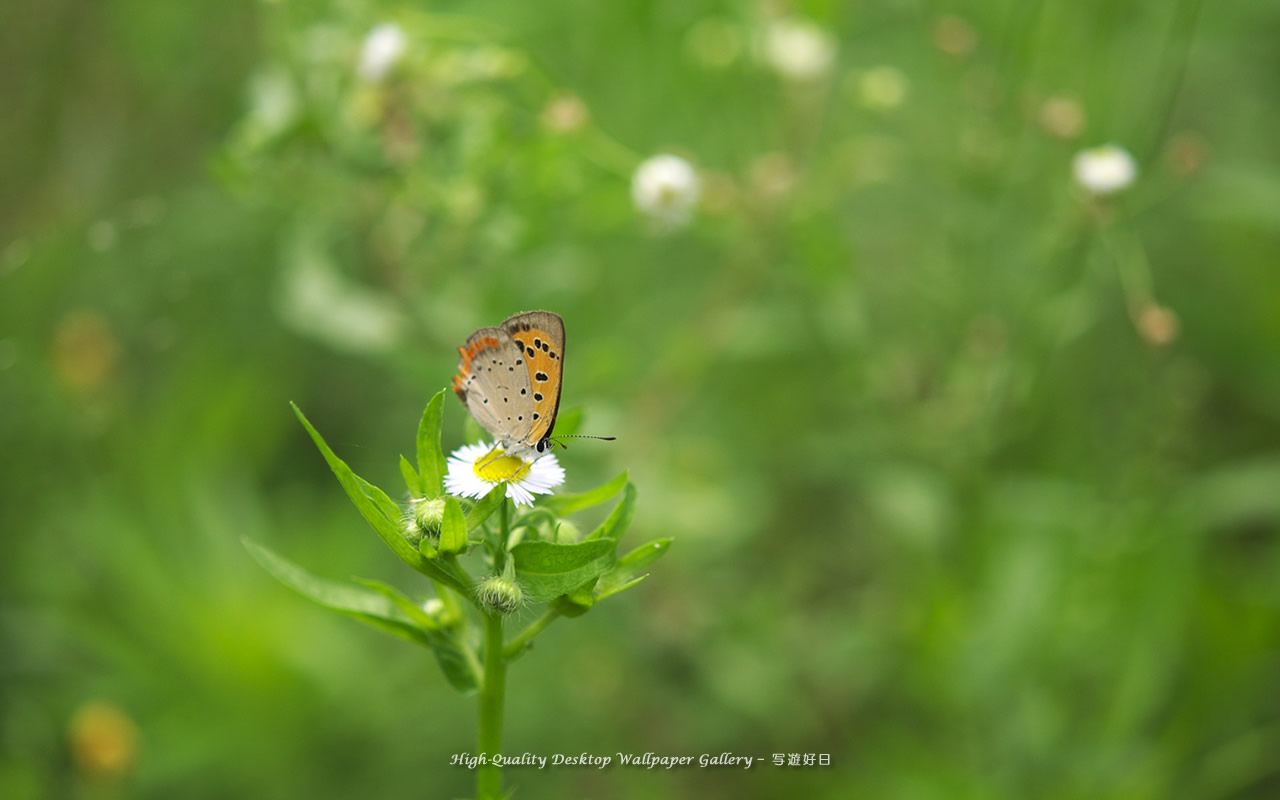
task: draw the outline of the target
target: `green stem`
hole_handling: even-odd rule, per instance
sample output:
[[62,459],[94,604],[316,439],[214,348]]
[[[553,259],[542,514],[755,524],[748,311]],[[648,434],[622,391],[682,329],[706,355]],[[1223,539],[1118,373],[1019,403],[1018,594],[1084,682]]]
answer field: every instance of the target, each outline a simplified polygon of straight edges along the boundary
[[[479,735],[479,752],[490,759],[501,752],[506,664],[503,651],[503,634],[502,615],[490,612],[485,617],[485,639],[484,680],[480,700]],[[499,800],[501,793],[501,769],[490,762],[478,767],[476,776],[477,800]]]
[[513,661],[527,651],[531,641],[535,637],[560,616],[559,612],[550,607],[546,612],[509,641],[503,654],[508,662]]
[[[480,697],[478,748],[480,754],[491,758],[501,752],[506,669],[503,632],[503,618],[500,613],[485,612],[484,677]],[[478,767],[476,776],[477,800],[499,800],[501,796],[501,769],[489,762]],[[500,509],[499,554],[502,562],[494,565],[500,569],[506,563],[509,526],[508,500],[504,499]]]

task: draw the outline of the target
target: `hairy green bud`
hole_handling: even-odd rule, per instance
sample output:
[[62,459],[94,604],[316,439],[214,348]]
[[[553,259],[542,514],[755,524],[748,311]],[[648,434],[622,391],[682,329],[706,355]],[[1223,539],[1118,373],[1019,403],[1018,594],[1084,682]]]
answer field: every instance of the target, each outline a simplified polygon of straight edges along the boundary
[[518,583],[512,578],[497,576],[492,576],[479,583],[476,589],[476,595],[481,606],[490,611],[504,615],[509,615],[520,609],[524,603],[524,593]]
[[404,531],[405,538],[415,545],[425,537],[434,542],[438,540],[445,509],[445,501],[442,497],[433,499],[412,499],[406,517]]

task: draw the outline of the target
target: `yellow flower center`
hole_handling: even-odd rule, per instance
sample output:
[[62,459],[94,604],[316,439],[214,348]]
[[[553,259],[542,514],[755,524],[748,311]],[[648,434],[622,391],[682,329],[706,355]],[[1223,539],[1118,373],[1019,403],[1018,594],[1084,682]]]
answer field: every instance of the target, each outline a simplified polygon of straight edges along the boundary
[[519,457],[507,455],[502,455],[503,451],[496,447],[474,461],[473,470],[475,475],[486,482],[495,483],[503,481],[516,481],[526,476],[530,468],[530,464]]

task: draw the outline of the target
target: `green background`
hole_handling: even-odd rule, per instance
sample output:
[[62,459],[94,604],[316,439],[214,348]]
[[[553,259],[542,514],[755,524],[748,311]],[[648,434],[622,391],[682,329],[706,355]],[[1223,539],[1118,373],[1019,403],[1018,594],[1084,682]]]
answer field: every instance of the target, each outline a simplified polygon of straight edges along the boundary
[[[626,546],[664,535],[677,541],[644,584],[546,632],[509,676],[508,753],[830,753],[829,768],[509,770],[518,797],[1263,798],[1280,794],[1280,187],[1275,5],[1183,2],[765,3],[515,1],[413,4],[54,1],[5,5],[0,44],[0,795],[7,797],[463,797],[474,777],[447,760],[474,747],[474,701],[451,693],[427,652],[311,606],[257,568],[238,541],[250,535],[323,576],[369,576],[428,591],[365,527],[287,406],[294,400],[356,471],[393,492],[425,400],[449,382],[464,337],[521,309],[552,308],[567,320],[566,406],[585,411],[584,431],[619,437],[561,452],[572,492],[629,468],[641,500]],[[688,227],[662,232],[631,206],[629,176],[640,159],[665,150],[689,158],[703,177],[702,203]],[[799,13],[829,31],[838,47],[828,75],[798,83],[760,61],[758,41],[778,13]],[[1141,167],[1137,183],[1114,199],[1091,200],[1070,177],[1075,152],[1110,140],[1130,149]],[[410,48],[387,82],[361,85],[353,72],[366,31],[389,19],[405,28]],[[105,747],[119,770],[85,758],[81,711],[108,703]],[[548,129],[542,111],[563,91],[578,95],[591,116],[579,131]],[[888,65],[906,82],[900,104],[866,102],[867,70]],[[1049,98],[1072,97],[1084,115],[1077,131],[1042,119]],[[445,446],[461,444],[463,408],[446,397]]]

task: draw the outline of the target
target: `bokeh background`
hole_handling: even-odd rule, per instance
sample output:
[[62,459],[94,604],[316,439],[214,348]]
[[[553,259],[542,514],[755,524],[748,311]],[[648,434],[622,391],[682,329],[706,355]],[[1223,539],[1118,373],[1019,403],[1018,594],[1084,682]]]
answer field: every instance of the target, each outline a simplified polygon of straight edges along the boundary
[[[429,653],[311,606],[257,568],[238,541],[248,534],[326,577],[365,576],[428,592],[359,519],[287,405],[295,400],[355,470],[394,493],[424,401],[447,383],[467,333],[525,308],[558,310],[569,331],[564,405],[585,411],[584,431],[618,436],[563,452],[572,491],[630,469],[641,501],[627,545],[664,535],[678,540],[646,583],[548,631],[510,674],[507,752],[830,753],[830,768],[510,771],[520,797],[1263,798],[1280,795],[1280,129],[1275,4],[1175,2],[608,2],[75,2],[7,3],[0,45],[0,793],[3,797],[460,797],[471,792],[473,773],[446,765],[451,754],[474,749],[474,701],[449,691]],[[700,199],[688,217],[656,219],[632,203],[631,176],[642,159],[665,151],[696,167]],[[1133,154],[1139,174],[1125,190],[1100,198],[1072,178],[1075,154],[1109,141]],[[370,67],[367,34],[394,23],[404,46]],[[463,408],[447,399],[446,445],[461,443]]]

